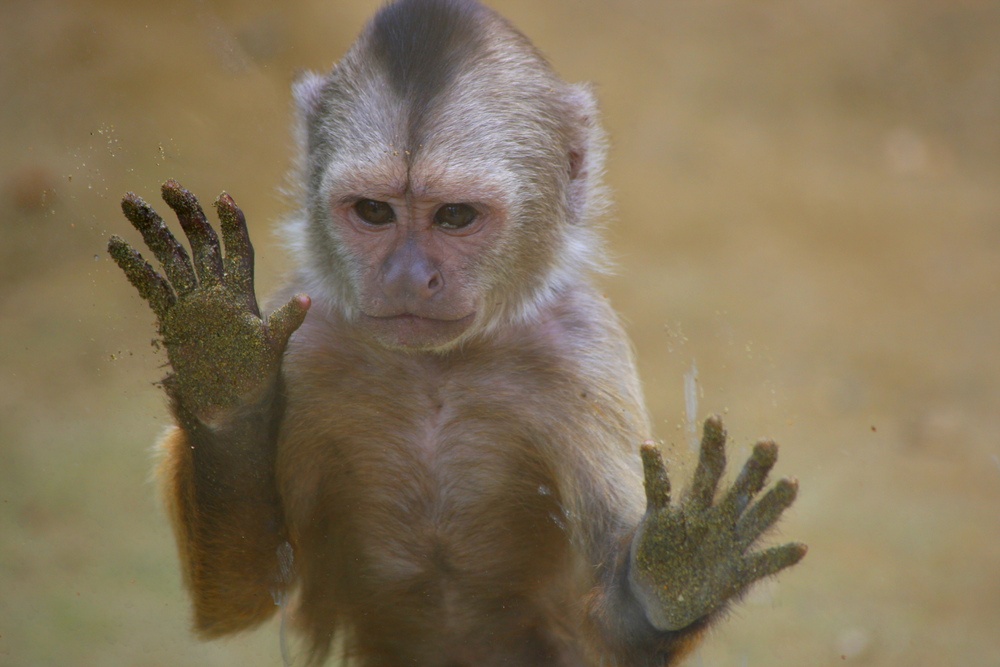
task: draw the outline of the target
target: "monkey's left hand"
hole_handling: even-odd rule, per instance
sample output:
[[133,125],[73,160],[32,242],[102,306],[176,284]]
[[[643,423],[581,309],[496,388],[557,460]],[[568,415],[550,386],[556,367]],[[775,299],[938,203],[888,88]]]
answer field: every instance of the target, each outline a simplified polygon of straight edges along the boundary
[[759,441],[738,478],[717,503],[713,503],[719,481],[724,471],[726,433],[718,416],[706,419],[698,464],[691,488],[679,504],[670,505],[670,485],[660,452],[653,444],[643,444],[642,451],[647,501],[647,511],[632,542],[629,578],[632,590],[642,604],[651,623],[661,630],[679,630],[723,607],[727,601],[742,594],[756,581],[797,563],[807,553],[805,544],[793,543],[751,553],[750,548],[778,519],[796,498],[797,481],[783,478],[758,501],[751,505],[752,498],[765,486],[767,476],[777,459],[777,446],[771,441]]

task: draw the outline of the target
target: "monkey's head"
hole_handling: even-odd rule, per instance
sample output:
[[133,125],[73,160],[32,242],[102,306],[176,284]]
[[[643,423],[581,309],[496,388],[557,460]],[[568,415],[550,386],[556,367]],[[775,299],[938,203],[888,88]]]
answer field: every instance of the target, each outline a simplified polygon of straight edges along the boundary
[[441,350],[528,320],[600,260],[594,221],[604,203],[600,185],[604,148],[593,97],[587,87],[566,85],[525,37],[488,8],[466,0],[402,0],[386,7],[372,20],[347,55],[325,76],[306,74],[295,86],[303,158],[300,166],[306,210],[291,232],[293,247],[304,265],[307,285],[318,304],[333,308],[384,346],[417,350]]

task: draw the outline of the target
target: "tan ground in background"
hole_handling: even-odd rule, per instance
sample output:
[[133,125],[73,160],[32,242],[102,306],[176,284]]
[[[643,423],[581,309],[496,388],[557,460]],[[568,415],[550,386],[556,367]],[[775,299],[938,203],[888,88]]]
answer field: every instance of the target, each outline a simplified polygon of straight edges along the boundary
[[[597,83],[614,148],[608,174],[619,204],[609,239],[620,270],[604,283],[633,333],[658,433],[678,458],[688,457],[683,377],[697,365],[700,415],[725,411],[738,455],[758,436],[773,435],[783,446],[778,473],[798,476],[802,491],[779,536],[809,542],[805,563],[758,591],[712,636],[690,665],[1000,665],[1000,2],[864,0],[779,2],[496,0],[495,5],[536,41],[566,78]],[[321,0],[258,3],[9,0],[0,9],[0,666],[279,665],[276,624],[227,642],[204,644],[192,639],[171,536],[148,479],[150,444],[168,421],[156,381],[165,357],[151,348],[153,318],[103,252],[110,233],[131,235],[117,205],[126,189],[155,200],[160,182],[173,176],[207,200],[228,189],[247,212],[258,251],[261,292],[272,289],[287,261],[269,231],[289,207],[277,192],[291,155],[289,85],[297,69],[325,69],[341,55],[377,2]]]

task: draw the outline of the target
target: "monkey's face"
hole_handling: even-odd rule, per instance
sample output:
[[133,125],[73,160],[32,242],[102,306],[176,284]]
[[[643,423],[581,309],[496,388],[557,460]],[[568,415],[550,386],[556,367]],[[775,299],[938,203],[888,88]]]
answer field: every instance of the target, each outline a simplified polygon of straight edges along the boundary
[[479,335],[498,334],[531,320],[581,274],[595,266],[594,233],[586,222],[602,197],[590,187],[600,169],[601,144],[593,121],[596,111],[590,91],[565,85],[523,40],[498,23],[496,31],[475,29],[473,39],[446,48],[422,37],[411,45],[431,44],[416,61],[398,52],[396,37],[373,28],[327,76],[307,75],[295,85],[303,146],[308,228],[292,241],[304,260],[306,287],[361,331],[385,346],[413,350],[443,350]]
[[363,183],[340,182],[330,194],[332,232],[349,267],[357,325],[386,347],[422,350],[448,348],[477,329],[486,308],[487,275],[502,239],[507,216],[506,205],[483,180],[454,177],[421,178],[413,168],[399,174],[403,179],[373,177]]

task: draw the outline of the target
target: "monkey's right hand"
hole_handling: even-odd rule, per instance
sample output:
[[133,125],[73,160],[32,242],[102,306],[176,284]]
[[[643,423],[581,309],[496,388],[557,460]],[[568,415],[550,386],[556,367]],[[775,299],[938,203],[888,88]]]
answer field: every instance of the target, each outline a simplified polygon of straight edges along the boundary
[[163,382],[170,397],[202,422],[213,426],[224,422],[240,408],[263,401],[275,385],[288,338],[302,324],[310,304],[308,296],[299,295],[262,320],[253,287],[254,256],[243,213],[228,194],[222,193],[215,202],[226,252],[224,259],[219,241],[195,196],[171,179],[162,186],[162,198],[176,214],[191,246],[194,262],[157,213],[137,195],[128,192],[122,200],[122,210],[162,266],[165,277],[156,272],[135,249],[117,235],[110,238],[108,252],[158,317],[158,325],[173,373]]

